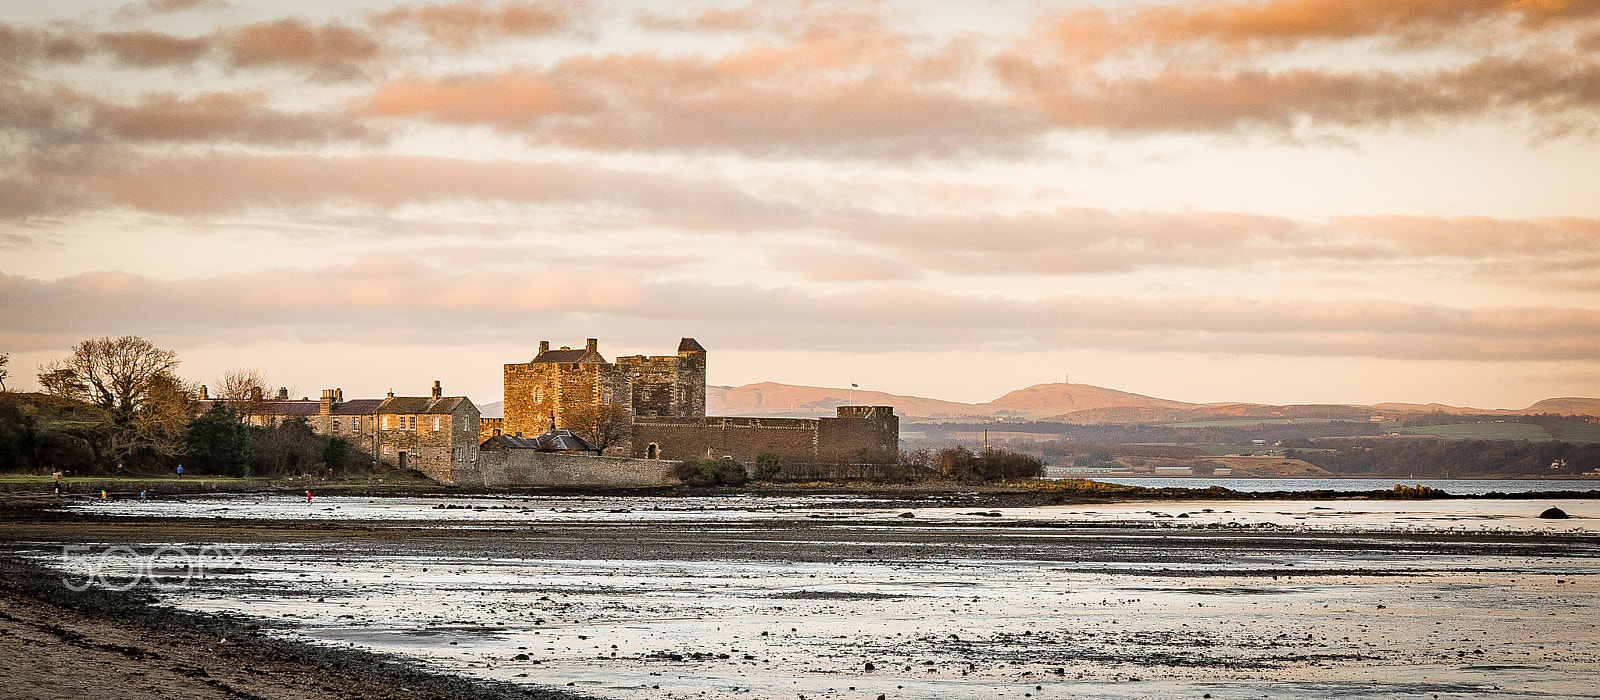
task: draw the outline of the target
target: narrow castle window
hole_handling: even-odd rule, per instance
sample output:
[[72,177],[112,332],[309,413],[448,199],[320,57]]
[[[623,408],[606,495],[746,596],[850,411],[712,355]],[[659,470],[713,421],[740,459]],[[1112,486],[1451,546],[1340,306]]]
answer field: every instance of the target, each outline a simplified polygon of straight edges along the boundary
[[609,391],[603,394],[602,401],[603,405],[610,405],[612,400],[612,395]]

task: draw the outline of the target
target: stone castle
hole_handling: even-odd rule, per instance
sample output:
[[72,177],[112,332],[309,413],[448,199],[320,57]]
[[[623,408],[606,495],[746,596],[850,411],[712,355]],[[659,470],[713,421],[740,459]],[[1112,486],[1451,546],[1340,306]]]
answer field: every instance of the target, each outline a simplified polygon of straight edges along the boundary
[[[764,454],[792,467],[893,462],[898,452],[898,419],[889,406],[841,406],[835,416],[810,419],[706,416],[707,351],[692,338],[683,338],[673,356],[626,356],[609,363],[599,352],[597,339],[589,339],[584,349],[552,348],[544,341],[531,361],[504,365],[504,418],[483,418],[470,398],[444,396],[437,381],[430,396],[345,400],[340,389],[325,389],[320,400],[290,400],[285,389],[274,399],[264,399],[258,387],[249,401],[236,401],[248,421],[259,426],[303,418],[316,433],[343,438],[386,465],[417,469],[444,484],[609,487],[665,486],[677,483],[671,468],[678,461],[729,457],[751,466]],[[552,441],[533,438],[569,432],[580,438],[582,450],[547,449]],[[203,408],[211,403],[202,386]]]
[[588,339],[584,350],[565,347],[553,350],[544,340],[532,361],[504,365],[504,419],[485,421],[483,441],[498,433],[535,436],[553,425],[581,434],[610,456],[676,461],[727,456],[748,464],[764,453],[794,464],[889,461],[898,451],[898,420],[890,406],[843,406],[833,416],[814,419],[706,416],[707,351],[693,338],[682,338],[675,356],[623,356],[610,363],[598,352],[598,339]]

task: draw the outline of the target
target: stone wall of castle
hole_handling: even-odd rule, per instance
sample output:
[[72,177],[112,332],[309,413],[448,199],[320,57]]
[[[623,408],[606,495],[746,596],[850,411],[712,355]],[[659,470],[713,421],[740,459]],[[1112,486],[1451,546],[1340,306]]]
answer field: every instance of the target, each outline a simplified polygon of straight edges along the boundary
[[853,462],[875,462],[898,458],[899,440],[898,418],[894,414],[891,406],[844,406],[836,408],[836,416],[818,419],[817,462],[828,463]]
[[531,486],[611,488],[638,488],[676,485],[680,483],[670,472],[676,463],[666,461],[545,452],[529,449],[482,450],[476,463],[458,469],[453,477],[455,485],[472,487]]
[[794,461],[812,461],[817,453],[817,420],[806,419],[716,417],[696,418],[641,418],[635,420],[633,428],[632,455],[639,458],[652,457],[676,461],[729,457],[746,464],[752,464],[759,454],[770,452]]
[[596,362],[531,362],[504,365],[504,416],[500,428],[503,434],[540,435],[549,429],[551,417],[555,418],[556,426],[587,434],[593,430],[597,414],[616,405],[626,415],[632,402],[630,386],[626,376],[610,363]]
[[761,453],[773,453],[792,464],[872,461],[892,458],[898,453],[898,420],[890,406],[847,406],[838,408],[835,417],[815,419],[732,417],[710,417],[691,419],[663,418],[636,418],[633,427],[632,455],[678,461],[728,456],[749,466]]

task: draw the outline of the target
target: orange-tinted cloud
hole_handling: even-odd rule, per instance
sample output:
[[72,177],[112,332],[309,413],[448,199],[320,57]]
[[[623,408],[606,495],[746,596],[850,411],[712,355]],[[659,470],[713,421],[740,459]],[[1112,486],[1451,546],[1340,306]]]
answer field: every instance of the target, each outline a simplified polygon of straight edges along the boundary
[[221,30],[217,40],[227,52],[229,64],[238,68],[277,66],[313,68],[321,76],[331,78],[352,78],[361,75],[368,64],[378,58],[382,47],[369,31],[337,23],[314,25],[299,19],[284,19]]
[[417,32],[458,50],[474,48],[492,40],[532,38],[554,34],[587,30],[594,10],[583,0],[549,0],[542,2],[507,2],[492,6],[487,3],[469,0],[465,2],[416,6],[402,6],[371,16],[373,26],[388,28],[402,28]]
[[101,104],[95,110],[93,123],[101,130],[121,140],[192,142],[238,141],[261,144],[283,145],[334,140],[354,140],[368,137],[369,133],[365,128],[340,116],[309,112],[288,112],[271,109],[264,104],[265,96],[260,94],[211,93],[185,99],[169,95],[148,95],[138,104]]
[[[1091,348],[1139,352],[1200,352],[1465,360],[1584,360],[1600,354],[1600,311],[1549,306],[1457,307],[1399,301],[1197,298],[1165,299],[1065,296],[1030,301],[884,286],[825,296],[796,289],[685,282],[646,282],[625,273],[555,266],[508,271],[482,267],[431,264],[414,257],[378,255],[348,265],[170,280],[120,273],[86,273],[49,281],[0,274],[0,328],[25,329],[31,339],[72,339],[133,327],[148,335],[180,335],[214,342],[230,338],[363,339],[374,344],[428,342],[444,335],[462,343],[503,338],[508,317],[537,312],[546,324],[558,324],[567,315],[581,316],[585,324],[622,328],[645,324],[691,326],[744,347],[905,351],[1046,348]],[[0,342],[20,340],[7,332]]]
[[99,47],[114,56],[116,60],[123,64],[141,68],[192,65],[212,49],[212,42],[205,38],[180,37],[163,33],[143,30],[139,31],[102,33],[97,36]]

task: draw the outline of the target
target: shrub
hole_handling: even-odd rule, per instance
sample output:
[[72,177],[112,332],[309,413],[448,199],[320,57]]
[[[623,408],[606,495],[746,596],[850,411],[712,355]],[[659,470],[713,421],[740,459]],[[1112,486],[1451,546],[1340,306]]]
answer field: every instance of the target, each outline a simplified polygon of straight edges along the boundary
[[962,445],[939,451],[933,458],[933,463],[942,478],[970,484],[1043,476],[1044,461],[1029,455],[1015,453],[1003,450],[992,450],[985,454],[975,454]]
[[759,454],[755,461],[755,467],[754,478],[759,479],[770,479],[777,475],[781,469],[781,457],[775,454],[768,452]]
[[688,461],[680,462],[673,467],[672,475],[686,484],[699,486],[716,485],[736,486],[744,483],[749,479],[745,466],[730,458],[717,459],[703,458],[693,462]]

